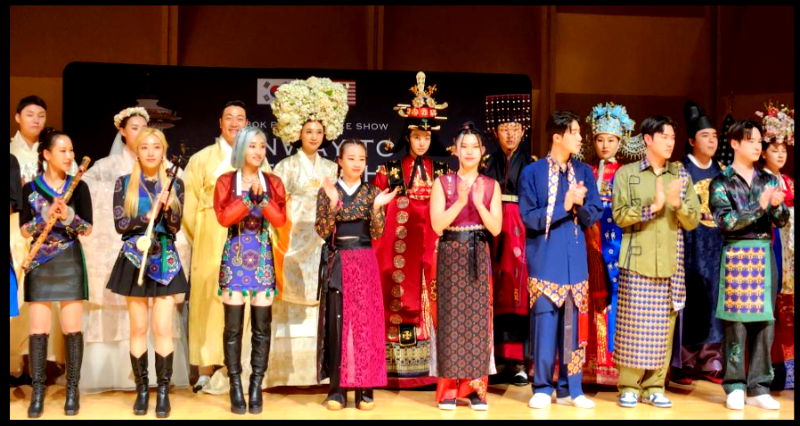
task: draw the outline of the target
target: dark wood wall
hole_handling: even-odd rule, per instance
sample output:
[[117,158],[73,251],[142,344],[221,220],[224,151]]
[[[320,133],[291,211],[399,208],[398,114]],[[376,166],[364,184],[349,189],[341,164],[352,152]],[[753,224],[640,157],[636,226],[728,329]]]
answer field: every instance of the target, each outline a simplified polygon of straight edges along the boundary
[[[731,110],[736,118],[751,117],[767,98],[792,104],[794,88],[794,9],[788,6],[180,6],[12,6],[10,18],[11,130],[16,131],[12,110],[20,97],[36,92],[49,102],[48,124],[61,127],[62,70],[71,61],[238,67],[276,67],[522,73],[529,75],[534,85],[534,153],[544,154],[543,125],[552,109],[570,109],[584,116],[594,104],[611,100],[625,105],[637,123],[650,114],[668,114],[679,121],[678,140],[685,139],[682,112],[686,99],[696,100],[720,124],[725,113]],[[683,154],[683,143],[678,143],[674,158]]]

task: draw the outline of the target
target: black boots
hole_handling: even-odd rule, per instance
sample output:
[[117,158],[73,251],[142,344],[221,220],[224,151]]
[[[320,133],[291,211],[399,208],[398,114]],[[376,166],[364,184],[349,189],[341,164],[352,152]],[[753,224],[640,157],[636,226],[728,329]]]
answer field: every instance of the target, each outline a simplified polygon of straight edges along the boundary
[[244,399],[242,384],[240,375],[242,371],[241,364],[241,354],[243,323],[244,309],[244,305],[235,305],[223,304],[224,308],[224,326],[223,337],[224,359],[225,366],[227,366],[230,385],[230,390],[231,412],[238,414],[245,414],[247,410],[246,403]]
[[261,413],[262,409],[262,397],[261,384],[268,364],[268,360],[270,349],[272,310],[272,306],[251,306],[251,365],[252,371],[249,384],[248,398],[249,412],[255,414]]
[[32,384],[32,394],[30,404],[28,410],[28,418],[36,418],[40,417],[42,413],[46,387],[46,364],[48,341],[49,334],[31,334],[29,337],[29,356],[30,372]]
[[356,407],[361,410],[365,410],[368,411],[374,409],[373,388],[357,388],[355,391],[355,397]]
[[172,372],[173,362],[173,357],[174,351],[165,356],[162,356],[156,352],[155,355],[155,364],[157,377],[156,418],[165,418],[169,416],[171,410],[169,398],[169,389]]
[[66,378],[67,382],[66,389],[66,398],[64,407],[65,415],[69,416],[78,414],[79,408],[79,391],[78,387],[83,354],[83,337],[82,332],[65,334],[66,356]]
[[148,376],[148,355],[146,350],[139,358],[134,357],[134,355],[130,354],[131,363],[136,385],[136,399],[133,408],[134,415],[144,415],[147,413],[149,401],[149,394],[148,390],[149,385]]

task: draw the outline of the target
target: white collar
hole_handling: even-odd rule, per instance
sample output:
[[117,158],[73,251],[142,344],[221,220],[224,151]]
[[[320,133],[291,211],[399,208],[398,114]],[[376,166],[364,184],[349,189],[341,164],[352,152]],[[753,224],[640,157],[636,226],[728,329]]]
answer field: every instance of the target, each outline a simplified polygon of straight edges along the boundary
[[18,145],[18,149],[22,149],[30,152],[38,154],[37,150],[38,150],[39,141],[37,141],[33,144],[29,146],[27,142],[18,129],[12,140],[12,144]]
[[348,196],[352,196],[358,189],[361,185],[362,182],[359,180],[354,186],[350,187],[346,184],[342,178],[338,178],[338,183],[347,194]]
[[[249,190],[249,188],[242,188],[242,173],[241,169],[237,169],[236,174],[236,192],[237,196],[241,196],[242,192]],[[263,174],[259,169],[258,175],[262,190],[266,192],[266,183]]]
[[224,155],[229,158],[232,154],[232,146],[221,136],[219,136],[218,139],[219,142],[223,151]]
[[690,153],[689,155],[688,153],[688,157],[692,163],[694,163],[698,168],[703,169],[707,169],[711,167],[713,163],[713,158],[710,159],[706,165],[701,165],[694,155]]

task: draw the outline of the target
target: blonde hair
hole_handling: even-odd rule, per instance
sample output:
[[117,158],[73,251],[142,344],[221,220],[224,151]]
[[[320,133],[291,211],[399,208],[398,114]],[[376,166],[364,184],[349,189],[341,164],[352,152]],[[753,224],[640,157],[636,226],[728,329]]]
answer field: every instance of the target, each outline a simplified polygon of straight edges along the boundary
[[[139,189],[141,182],[141,166],[138,158],[134,165],[129,180],[125,196],[124,207],[124,215],[130,218],[133,218],[139,215],[138,209],[139,205]],[[164,134],[159,129],[153,128],[143,128],[134,141],[129,142],[131,151],[138,155],[138,147],[149,137],[156,137],[163,147],[164,157],[166,155],[168,144]],[[162,160],[158,167],[158,178],[162,185],[167,185],[167,171],[165,159],[163,156]],[[174,197],[170,208],[175,211],[180,211],[181,205],[175,193],[174,186],[170,194]]]

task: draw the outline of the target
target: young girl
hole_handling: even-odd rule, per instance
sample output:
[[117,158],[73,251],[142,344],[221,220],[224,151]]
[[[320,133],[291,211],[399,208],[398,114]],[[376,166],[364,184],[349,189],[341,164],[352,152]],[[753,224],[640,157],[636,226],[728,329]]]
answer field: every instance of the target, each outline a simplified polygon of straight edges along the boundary
[[335,185],[326,177],[318,193],[315,228],[320,237],[328,240],[328,254],[322,258],[320,287],[321,299],[319,337],[322,357],[317,361],[321,379],[330,375],[330,388],[325,403],[329,410],[339,410],[346,405],[346,388],[356,388],[356,407],[365,411],[374,408],[372,388],[386,386],[387,380],[384,339],[385,333],[383,304],[378,265],[371,241],[380,237],[384,227],[384,206],[393,200],[397,191],[380,190],[372,184],[362,183],[362,174],[366,168],[366,146],[359,140],[344,140],[341,145],[338,160],[342,175]]
[[286,220],[284,187],[279,177],[260,171],[266,160],[266,136],[258,127],[248,127],[238,132],[233,147],[231,165],[237,170],[221,175],[215,185],[214,207],[219,224],[229,229],[223,252],[219,278],[219,283],[224,309],[224,329],[223,333],[224,361],[229,373],[231,411],[237,414],[244,414],[247,410],[244,400],[241,379],[241,357],[244,309],[244,300],[249,291],[251,310],[251,372],[248,393],[249,412],[256,414],[262,411],[261,385],[267,365],[270,346],[273,296],[277,295],[272,247],[269,234],[269,226],[281,227]]
[[498,182],[479,173],[478,168],[484,149],[480,134],[470,122],[465,124],[455,139],[455,151],[459,161],[459,171],[440,176],[434,183],[431,196],[430,213],[432,226],[435,232],[440,235],[437,262],[437,329],[436,344],[438,380],[436,398],[441,410],[455,410],[457,398],[468,397],[471,407],[476,410],[487,410],[486,392],[489,374],[494,374],[492,323],[492,275],[489,248],[490,234],[494,236],[500,234],[502,223],[502,210],[501,191]]
[[[137,158],[130,175],[120,176],[116,181],[113,199],[115,230],[122,235],[123,244],[110,275],[107,287],[114,293],[126,297],[130,321],[130,358],[136,385],[137,396],[133,408],[135,415],[145,415],[148,408],[148,365],[147,342],[148,306],[152,298],[152,326],[155,337],[155,356],[158,389],[157,393],[156,416],[160,418],[168,417],[170,412],[169,389],[172,370],[174,348],[172,330],[175,296],[188,291],[188,284],[175,245],[175,234],[180,230],[184,192],[183,182],[177,176],[171,192],[167,192],[170,179],[166,173],[165,156],[167,149],[167,142],[163,133],[156,128],[144,128],[131,143],[131,149]],[[152,243],[147,254],[143,283],[138,285],[139,272],[142,260],[142,253],[137,247],[137,242],[144,234],[151,220],[152,208],[157,201],[162,204],[151,236]]]
[[29,346],[30,368],[33,391],[27,416],[34,418],[41,416],[45,397],[46,365],[48,336],[51,326],[51,302],[60,301],[61,315],[60,321],[67,349],[66,371],[67,381],[65,415],[76,415],[79,410],[79,392],[78,388],[83,350],[83,336],[81,331],[82,301],[87,298],[85,275],[85,265],[78,235],[88,235],[91,231],[92,214],[90,194],[85,182],[78,182],[68,204],[62,200],[75,177],[67,174],[75,156],[71,139],[63,132],[52,130],[44,131],[38,149],[38,175],[23,187],[23,207],[20,213],[21,233],[24,238],[33,237],[34,242],[39,236],[52,214],[58,219],[31,263],[25,276],[25,301],[30,303],[30,327]]

